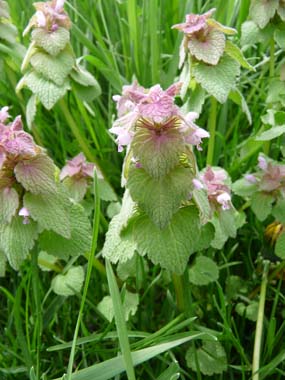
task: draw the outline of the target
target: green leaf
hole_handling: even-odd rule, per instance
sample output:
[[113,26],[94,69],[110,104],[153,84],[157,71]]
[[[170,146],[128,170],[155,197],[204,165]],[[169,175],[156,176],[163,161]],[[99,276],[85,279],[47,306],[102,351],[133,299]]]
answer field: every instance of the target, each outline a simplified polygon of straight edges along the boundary
[[110,202],[119,200],[115,192],[109,183],[104,179],[98,179],[98,185],[100,197],[102,200]]
[[232,191],[236,194],[242,197],[246,197],[251,196],[256,192],[258,188],[257,184],[251,183],[245,178],[242,178],[233,183],[232,187]]
[[204,104],[205,103],[206,95],[205,91],[200,85],[195,82],[196,85],[194,90],[191,90],[190,96],[187,102],[182,108],[185,109],[186,113],[189,112],[195,112],[200,115]]
[[268,217],[272,210],[272,204],[274,201],[274,197],[271,195],[266,193],[260,192],[253,194],[251,200],[251,208],[254,213],[259,220],[263,221]]
[[[268,92],[267,96],[266,101],[268,104],[280,102],[283,103],[284,96],[285,94],[285,90],[284,81],[274,78],[270,80]],[[275,114],[274,110],[267,110],[267,113],[272,113],[273,115]],[[274,123],[275,124],[270,124],[272,125],[276,124]],[[274,115],[273,118],[274,120]]]
[[68,208],[69,206],[64,198],[58,194],[43,195],[39,194],[26,193],[24,197],[24,205],[29,211],[32,218],[33,219],[38,222],[40,227],[47,230],[52,230],[59,234],[68,239],[71,237],[70,226],[70,213]]
[[5,19],[9,19],[10,15],[9,14],[9,6],[7,2],[6,1],[0,0],[0,17]]
[[199,365],[199,368],[202,374],[206,375],[211,376],[215,374],[220,374],[227,370],[227,359],[225,351],[223,347],[220,342],[204,341],[202,347],[196,350],[195,347],[190,347],[186,354],[186,360],[187,364],[192,370],[196,372],[198,371],[197,364]]
[[71,177],[66,177],[63,182],[63,184],[66,188],[69,193],[70,197],[71,198],[76,202],[81,202],[83,199],[86,193],[88,187],[88,183],[86,178],[85,177],[81,178]]
[[1,249],[0,251],[0,278],[3,277],[5,277],[6,267],[6,257],[3,251]]
[[66,92],[70,89],[70,85],[68,80],[65,81],[62,86],[58,86],[50,80],[45,79],[42,75],[35,72],[28,72],[22,79],[23,83],[27,85],[27,86],[37,97],[39,99],[46,109],[50,110],[54,106],[58,100],[64,96]]
[[226,42],[225,51],[229,56],[235,60],[243,67],[249,70],[254,71],[256,70],[252,67],[244,56],[242,52],[239,48],[239,47],[232,43],[231,41],[227,40]]
[[[135,315],[136,312],[139,304],[139,298],[138,294],[125,291],[124,302],[123,300],[123,305],[125,320],[127,321],[129,320],[131,316]],[[105,317],[111,323],[114,317],[114,309],[112,300],[111,296],[106,296],[98,303],[97,308]]]
[[63,85],[67,77],[70,73],[75,62],[73,55],[73,53],[70,48],[66,48],[66,49],[60,52],[57,56],[53,56],[39,50],[31,56],[30,62],[34,69],[45,78],[54,82],[56,85],[61,86]]
[[131,146],[134,155],[139,161],[144,169],[152,176],[156,178],[164,176],[179,163],[179,157],[185,150],[185,144],[184,139],[178,127],[169,128],[167,131],[163,132],[161,136],[156,135],[155,131],[140,127],[136,131]]
[[230,35],[235,35],[237,32],[237,30],[233,28],[223,25],[214,19],[208,19],[207,22],[208,25],[213,28],[225,34]]
[[214,226],[210,223],[207,223],[201,227],[199,240],[198,241],[196,245],[196,251],[198,252],[206,249],[210,247],[211,243],[214,238],[215,234],[215,230]]
[[211,222],[215,228],[215,235],[214,239],[211,244],[213,248],[221,249],[229,237],[236,238],[236,229],[240,226],[239,213],[231,208],[230,210],[221,211],[213,216]]
[[238,314],[243,317],[245,316],[248,319],[254,322],[258,321],[257,320],[258,314],[258,302],[254,301],[253,301],[248,304],[250,305],[245,305],[244,303],[240,302],[236,305],[235,309]]
[[17,181],[20,182],[25,189],[35,194],[54,194],[57,190],[57,186],[55,182],[55,166],[52,160],[45,154],[40,154],[36,156],[29,159],[20,161],[15,167],[15,170],[14,170]]
[[9,262],[13,269],[18,270],[20,266],[23,261],[28,255],[30,251],[34,245],[34,241],[37,237],[38,233],[37,225],[32,221],[28,224],[23,224],[23,219],[17,216],[13,218],[10,224],[0,224],[0,248],[6,255]]
[[207,257],[202,256],[198,256],[195,261],[194,263],[189,270],[188,275],[189,273],[189,281],[195,285],[201,286],[203,285],[207,285],[212,282],[217,281],[219,276],[219,270],[217,264],[211,259]]
[[101,92],[100,87],[97,81],[92,74],[88,71],[82,66],[77,64],[73,69],[70,74],[71,78],[76,82],[81,85],[85,87],[98,87],[99,92]]
[[226,101],[230,91],[235,87],[236,79],[240,71],[240,67],[238,63],[229,56],[223,56],[218,64],[214,66],[210,66],[202,63],[200,63],[193,67],[194,76],[196,80],[209,94],[214,96],[220,103],[224,103]]
[[17,192],[15,189],[6,187],[8,188],[1,189],[0,192],[0,223],[10,223],[17,210],[19,206],[19,197]]
[[187,45],[191,55],[192,55],[197,59],[211,65],[217,65],[220,59],[224,52],[225,48],[225,41],[226,41],[224,33],[218,30],[214,29],[209,29],[209,31],[205,37],[205,40],[201,40],[193,37],[189,40]]
[[17,29],[15,26],[9,23],[5,23],[5,24],[0,22],[0,39],[1,39],[11,44],[12,44],[16,43],[17,33],[18,35]]
[[252,124],[252,118],[251,113],[248,106],[246,101],[244,97],[241,92],[237,89],[230,91],[229,97],[230,99],[240,106],[241,106],[242,111],[244,112],[247,118],[250,125]]
[[206,191],[202,189],[203,190],[194,189],[193,192],[193,198],[199,210],[200,217],[202,225],[203,224],[205,224],[210,220],[212,212],[211,209],[208,199],[207,193]]
[[246,21],[242,24],[241,29],[241,45],[243,46],[247,46],[245,45],[251,46],[257,43],[262,42],[263,38],[259,28],[258,27],[253,21]]
[[276,219],[279,222],[283,224],[285,224],[285,200],[281,198],[282,199],[279,199],[274,207],[273,206],[272,214]]
[[231,275],[227,277],[226,284],[226,295],[228,300],[234,299],[232,300],[234,300],[238,298],[240,293],[241,294],[246,294],[248,291],[247,287],[245,284],[245,280],[240,277],[235,275]]
[[59,54],[59,52],[63,50],[66,46],[70,39],[70,34],[68,30],[64,28],[60,27],[54,32],[49,32],[42,28],[37,28],[32,31],[32,40],[35,41],[36,45],[42,48],[49,54],[55,56]]
[[76,267],[72,267],[64,274],[59,274],[55,277],[53,279],[51,285],[52,290],[57,294],[61,296],[69,296],[74,295],[78,293],[80,293],[84,280],[84,270],[82,266],[78,266]]
[[137,250],[142,255],[147,254],[151,261],[155,264],[160,264],[161,267],[178,274],[182,274],[184,271],[191,253],[195,252],[199,240],[200,232],[200,224],[198,210],[194,207],[186,207],[181,209],[174,215],[170,224],[161,231],[146,215],[141,215],[135,218],[124,233],[124,238],[133,239],[137,244]]
[[257,136],[256,139],[258,141],[269,141],[278,137],[284,134],[285,132],[285,125],[279,125],[281,126],[276,126],[269,129]]
[[191,64],[190,59],[187,59],[184,63],[179,79],[179,82],[183,84],[182,85],[180,92],[180,95],[182,99],[184,99],[190,84],[191,76]]
[[101,88],[99,91],[98,87],[92,86],[84,86],[77,83],[73,83],[73,88],[78,98],[84,102],[91,102],[96,98],[101,95]]
[[280,17],[282,21],[285,21],[285,6],[284,2],[280,1],[282,2],[279,1],[279,6],[277,10],[277,12]]
[[50,271],[53,269],[54,265],[57,261],[58,260],[56,256],[51,255],[44,251],[41,251],[38,256],[38,265],[42,271]]
[[253,20],[261,29],[265,27],[274,15],[279,5],[279,0],[270,0],[264,1],[256,0],[252,0],[249,12],[250,15]]
[[146,273],[148,270],[148,266],[147,261],[136,253],[135,253],[133,257],[128,260],[124,262],[119,262],[118,266],[117,267],[117,273],[119,277],[122,281],[126,281],[129,277],[137,277],[139,271],[141,270]]
[[26,108],[26,118],[27,124],[29,129],[32,129],[34,119],[35,119],[37,108],[37,97],[33,94],[29,99]]
[[157,179],[152,177],[143,169],[134,167],[130,168],[127,184],[127,188],[129,188],[132,199],[146,212],[158,228],[163,229],[170,221],[174,213],[178,211],[182,201],[189,199],[189,195],[193,187],[192,182],[193,176],[191,170],[188,168],[178,167],[174,169],[166,175]]
[[283,260],[285,260],[285,233],[283,232],[282,232],[276,241],[275,250],[275,254]]
[[116,263],[120,261],[124,262],[133,257],[136,248],[136,244],[134,241],[126,239],[122,239],[120,235],[123,228],[126,226],[134,211],[134,203],[131,198],[128,190],[126,190],[122,201],[122,205],[121,210],[118,214],[114,216],[109,225],[108,231],[106,234],[105,243],[103,247],[102,253],[103,257],[108,258],[111,262]]
[[283,29],[275,29],[274,34],[274,39],[280,48],[283,50],[285,49],[285,30]]
[[81,205],[77,204],[73,204],[70,210],[70,236],[67,237],[59,235],[59,231],[53,230],[56,232],[50,231],[45,231],[41,234],[39,242],[42,249],[50,254],[67,260],[70,256],[75,257],[90,252],[91,244],[91,227],[90,222],[86,214],[84,209]]

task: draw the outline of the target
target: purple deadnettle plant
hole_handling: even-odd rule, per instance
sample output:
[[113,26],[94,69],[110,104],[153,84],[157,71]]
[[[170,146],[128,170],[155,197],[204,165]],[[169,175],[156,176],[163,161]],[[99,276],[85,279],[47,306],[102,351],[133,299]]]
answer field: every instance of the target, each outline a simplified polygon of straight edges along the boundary
[[[91,232],[90,223],[83,207],[69,198],[69,194],[57,178],[59,171],[43,149],[35,143],[31,135],[24,131],[20,115],[10,122],[9,107],[3,107],[0,111],[0,252],[4,254],[12,267],[18,270],[24,259],[28,256],[32,249],[41,249],[52,255],[64,260],[68,260],[70,256],[76,256],[88,252],[90,248],[90,236]],[[82,159],[77,171],[73,170],[72,174],[83,176],[91,176],[91,166]]]
[[[137,252],[142,256],[147,255],[151,261],[176,274],[183,273],[191,254],[209,246],[214,237],[214,227],[208,223],[212,218],[214,211],[220,214],[233,210],[230,200],[230,190],[224,183],[228,178],[221,169],[217,172],[210,172],[210,168],[199,177],[194,151],[201,148],[203,138],[209,137],[209,133],[195,124],[198,114],[191,112],[186,114],[175,103],[175,96],[179,94],[181,84],[177,83],[164,90],[158,84],[147,90],[135,82],[129,86],[124,86],[121,96],[116,95],[114,99],[117,105],[118,115],[110,131],[115,134],[119,152],[126,148],[123,176],[123,183],[126,187],[121,210],[111,221],[102,254],[113,262],[123,262],[129,259]],[[211,209],[213,201],[216,205],[215,210]]]
[[28,87],[33,93],[27,105],[27,118],[28,126],[31,127],[36,111],[36,106],[38,102],[42,103],[45,108],[50,110],[65,94],[73,86],[76,91],[78,96],[85,101],[90,101],[100,94],[100,88],[98,83],[92,75],[77,63],[70,41],[70,34],[71,22],[67,14],[64,9],[65,0],[54,0],[50,1],[33,3],[36,11],[24,32],[25,36],[31,29],[31,43],[22,64],[22,70],[25,74],[16,87],[18,92],[24,87]]

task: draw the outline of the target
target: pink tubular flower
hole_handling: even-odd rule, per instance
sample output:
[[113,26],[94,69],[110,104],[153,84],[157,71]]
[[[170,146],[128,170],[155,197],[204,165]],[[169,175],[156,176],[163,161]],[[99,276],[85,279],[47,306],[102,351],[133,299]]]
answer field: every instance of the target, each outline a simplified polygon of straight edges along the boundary
[[30,222],[29,218],[30,214],[28,209],[26,207],[22,207],[19,211],[18,215],[23,217],[23,224],[29,224]]
[[228,180],[228,176],[225,170],[218,168],[213,169],[209,165],[204,172],[200,175],[200,179],[208,193],[208,198],[210,202],[213,206],[221,205],[223,210],[231,209],[231,200],[230,189],[226,182]]
[[60,180],[64,180],[67,177],[73,177],[79,179],[88,177],[93,178],[93,173],[95,165],[92,163],[88,163],[83,153],[80,153],[72,159],[67,161],[67,163],[63,168],[61,171],[60,176]]
[[187,144],[195,145],[200,149],[202,138],[209,137],[209,133],[195,125],[194,120],[199,116],[195,113],[183,114],[179,107],[175,105],[174,98],[179,92],[181,87],[181,83],[174,84],[164,91],[159,84],[148,89],[144,89],[135,82],[133,85],[123,87],[123,96],[116,96],[115,99],[117,106],[119,117],[113,124],[110,132],[117,135],[116,141],[119,147],[118,150],[122,151],[123,147],[131,144],[137,130],[143,128],[149,131],[148,136],[149,139],[156,140],[158,145],[171,139],[182,140]]
[[207,19],[210,18],[215,11],[216,9],[214,8],[201,15],[191,14],[186,15],[186,22],[184,23],[176,24],[172,26],[172,29],[177,29],[188,35],[190,35],[196,32],[203,30],[207,28]]
[[10,116],[8,112],[9,108],[10,107],[6,106],[0,109],[0,123],[5,123],[6,121]]

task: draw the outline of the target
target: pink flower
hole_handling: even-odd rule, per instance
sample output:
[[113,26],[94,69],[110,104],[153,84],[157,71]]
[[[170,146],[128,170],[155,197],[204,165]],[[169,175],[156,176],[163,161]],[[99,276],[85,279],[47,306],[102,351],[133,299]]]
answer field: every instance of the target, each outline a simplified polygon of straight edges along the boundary
[[67,177],[75,177],[78,179],[84,178],[88,177],[93,178],[93,173],[95,165],[91,163],[86,162],[86,159],[83,153],[80,153],[72,159],[67,161],[67,164],[65,165],[61,171],[60,176],[60,180],[64,180]]
[[9,108],[10,107],[6,106],[0,109],[0,123],[5,123],[6,121],[10,116],[8,112]]
[[23,224],[29,224],[30,222],[29,218],[30,214],[28,209],[26,207],[22,207],[19,211],[18,215],[23,217]]
[[246,176],[245,174],[245,178],[250,184],[254,184],[257,183],[257,178],[252,174],[247,174]]
[[203,183],[199,180],[195,178],[192,180],[193,185],[195,189],[200,190],[204,189],[204,187]]
[[210,18],[215,11],[216,9],[214,8],[201,15],[194,14],[190,14],[186,15],[186,22],[184,23],[176,24],[172,26],[172,29],[177,29],[185,33],[186,34],[190,34],[190,35],[196,32],[203,30],[207,28],[207,19]]
[[47,22],[45,14],[41,11],[37,11],[35,15],[36,16],[37,24],[38,27],[45,27]]
[[200,149],[202,138],[210,136],[207,132],[197,126],[193,121],[199,116],[195,113],[190,113],[185,116],[175,103],[174,98],[179,92],[181,87],[181,83],[174,84],[164,91],[159,84],[148,89],[144,89],[135,82],[133,85],[124,87],[122,96],[116,96],[115,99],[119,115],[119,118],[114,122],[110,132],[117,135],[116,141],[119,147],[118,150],[122,151],[123,147],[131,144],[137,130],[143,128],[149,131],[147,136],[159,145],[170,140],[182,140],[187,144],[195,145]]

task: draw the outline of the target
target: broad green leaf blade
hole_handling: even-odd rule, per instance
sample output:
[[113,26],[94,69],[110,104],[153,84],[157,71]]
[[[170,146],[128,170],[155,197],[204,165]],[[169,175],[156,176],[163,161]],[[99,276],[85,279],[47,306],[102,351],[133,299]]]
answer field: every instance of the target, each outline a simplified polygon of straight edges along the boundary
[[260,221],[263,221],[268,217],[272,210],[272,204],[274,201],[274,197],[270,194],[265,193],[261,192],[260,192],[253,194],[253,195],[251,199],[251,208],[252,210]]
[[176,380],[180,378],[180,368],[177,362],[174,362],[156,379],[159,380]]
[[235,309],[238,314],[243,317],[245,317],[250,320],[254,322],[258,321],[257,320],[258,314],[258,302],[256,301],[252,301],[247,305],[245,305],[245,304],[241,302],[237,303]]
[[98,179],[98,185],[100,194],[100,198],[105,201],[111,202],[112,201],[117,201],[118,199],[118,198],[115,192],[111,186],[106,180],[102,179]]
[[72,267],[64,274],[59,274],[54,277],[52,281],[51,286],[52,290],[57,294],[61,296],[69,296],[74,295],[81,292],[79,291],[81,291],[84,280],[84,270],[82,266],[75,266],[77,267]]
[[278,137],[284,134],[285,132],[285,125],[279,125],[281,126],[276,126],[269,129],[257,136],[256,139],[258,141],[269,141]]
[[275,217],[278,222],[280,222],[285,225],[285,200],[281,198],[281,199],[278,200],[276,204],[273,208],[272,213],[274,217]]
[[[130,317],[131,316],[132,316],[136,313],[139,303],[139,298],[138,294],[129,292],[126,290],[125,292],[123,304],[124,314],[125,320],[128,321]],[[114,316],[114,311],[113,302],[111,296],[105,296],[99,303],[96,308],[104,315],[106,319],[110,322],[113,320]]]
[[25,160],[20,161],[15,167],[14,171],[18,182],[20,182],[25,189],[35,194],[53,194],[57,192],[57,186],[55,182],[55,166],[52,160],[48,156],[44,154],[40,154],[32,158]]
[[0,39],[5,41],[11,44],[15,44],[16,43],[17,33],[18,35],[17,29],[15,26],[9,23],[4,23],[6,24],[0,22]]
[[56,195],[42,195],[38,194],[26,193],[24,197],[24,205],[29,211],[32,218],[39,223],[39,225],[42,229],[51,230],[59,234],[68,239],[71,237],[70,224],[70,213],[66,201],[63,197]]
[[202,224],[205,224],[210,220],[212,212],[211,210],[206,191],[202,189],[203,190],[194,189],[193,192],[193,198],[199,210],[200,219]]
[[270,20],[274,15],[277,9],[279,4],[279,0],[270,0],[264,1],[256,0],[252,0],[249,13],[254,22],[262,29],[267,25]]
[[9,262],[13,269],[18,270],[23,261],[28,255],[30,251],[34,245],[34,241],[37,237],[38,233],[37,225],[32,221],[28,224],[23,224],[23,221],[21,217],[14,217],[10,224],[0,224],[0,248],[6,255]]
[[26,118],[27,124],[29,129],[32,129],[34,119],[35,119],[37,108],[37,97],[33,94],[28,101],[26,108]]
[[283,260],[285,260],[285,233],[283,232],[282,232],[276,241],[275,250],[275,254]]
[[241,107],[242,110],[245,114],[247,118],[250,125],[252,124],[252,116],[250,110],[246,101],[242,93],[237,89],[234,90],[229,93],[229,98]]
[[59,53],[57,56],[53,56],[39,50],[31,57],[30,63],[38,73],[42,74],[46,79],[50,80],[59,86],[63,85],[67,77],[70,73],[75,62],[73,55],[73,53],[69,47]]
[[217,65],[220,59],[224,52],[225,48],[225,41],[226,41],[224,33],[215,29],[210,29],[205,38],[202,42],[200,39],[193,37],[189,40],[187,45],[191,55],[192,55],[197,59],[211,65]]
[[214,239],[211,244],[215,249],[221,249],[225,243],[230,237],[235,238],[237,229],[243,224],[243,219],[237,211],[232,209],[230,210],[225,210],[215,214],[211,221],[211,222],[215,228],[215,235]]
[[7,260],[4,252],[0,249],[0,278],[3,277],[5,277],[6,268],[6,264]]
[[[101,380],[108,380],[125,371],[125,367],[122,355],[116,357],[103,362],[78,371],[78,372],[73,374],[71,378],[73,380],[88,380],[92,379]],[[189,333],[188,337],[177,339],[140,350],[132,352],[131,354],[133,361],[133,365],[138,365],[176,347],[192,340],[201,339],[205,334],[200,332],[198,333]],[[58,379],[53,380],[60,380],[60,378],[56,378]]]
[[242,197],[246,197],[251,196],[257,191],[258,187],[258,185],[254,183],[250,183],[246,178],[242,178],[233,183],[232,187],[232,191],[236,194]]
[[103,257],[107,258],[113,263],[124,262],[132,258],[135,252],[136,248],[136,243],[131,239],[122,239],[120,235],[122,230],[127,224],[129,220],[133,214],[135,205],[130,196],[128,190],[126,190],[122,201],[122,205],[121,210],[118,214],[114,216],[109,225],[108,231],[106,234],[105,243],[103,247],[102,253]]
[[156,178],[166,175],[170,171],[177,165],[179,164],[179,156],[185,152],[185,146],[184,139],[178,127],[169,128],[168,130],[161,132],[161,134],[156,134],[156,131],[141,127],[138,128],[134,136],[131,147],[134,155],[139,161],[144,169],[152,176]]
[[205,341],[201,348],[197,349],[195,355],[195,348],[191,346],[188,350],[186,354],[186,359],[188,367],[197,372],[196,354],[199,367],[201,372],[205,375],[211,376],[215,374],[220,374],[227,370],[227,359],[225,351],[223,347],[220,342],[216,341],[217,342],[209,341]]
[[202,285],[207,285],[212,282],[218,280],[219,274],[219,270],[217,264],[211,259],[207,257],[202,256],[198,256],[200,257],[197,257],[194,263],[189,270],[188,275],[189,273],[189,281],[195,285],[201,286]]
[[131,354],[130,346],[128,338],[127,326],[126,324],[125,315],[121,299],[121,297],[113,270],[110,262],[106,259],[106,268],[108,284],[110,293],[112,300],[114,311],[114,316],[121,350],[127,374],[128,380],[135,380],[135,375],[133,362]]
[[254,71],[256,70],[252,67],[244,56],[242,52],[239,48],[239,47],[232,43],[231,41],[227,40],[226,42],[225,51],[229,56],[235,60],[243,67],[249,70]]
[[43,28],[37,28],[32,31],[32,40],[35,41],[36,45],[40,47],[46,51],[50,55],[54,56],[58,55],[60,51],[64,49],[69,41],[70,37],[69,31],[64,28],[60,27],[55,31],[50,33]]
[[41,74],[37,74],[36,72],[29,72],[23,77],[22,82],[27,85],[27,86],[37,97],[47,110],[49,110],[56,104],[59,99],[61,99],[70,88],[69,80],[68,79],[64,82],[62,86],[58,86],[53,82],[44,78]]
[[191,254],[197,250],[197,246],[200,234],[200,222],[197,208],[192,206],[180,209],[174,216],[170,224],[165,229],[161,230],[150,220],[148,216],[144,215],[135,218],[125,233],[124,238],[133,239],[137,244],[137,250],[142,255],[147,254],[151,261],[155,264],[159,264],[164,268],[174,273],[181,274],[184,272],[186,265]]
[[157,227],[161,229],[167,226],[171,220],[174,213],[178,211],[182,201],[188,200],[191,191],[193,187],[192,183],[193,175],[191,169],[182,167],[177,167],[163,177],[155,178],[151,177],[144,169],[140,168],[132,167],[129,172],[127,184],[127,188],[129,188],[132,199],[138,203],[139,207],[147,213]]
[[193,67],[193,73],[196,80],[209,94],[214,96],[220,103],[224,103],[226,101],[230,91],[235,87],[236,82],[236,78],[239,74],[240,70],[240,67],[238,63],[230,57],[226,55],[224,55],[218,64],[214,66],[207,65],[202,63],[200,63]]
[[88,252],[90,252],[91,244],[91,227],[90,222],[82,206],[78,204],[74,204],[70,209],[70,231],[71,235],[67,238],[63,236],[60,236],[58,231],[45,231],[41,234],[40,239],[40,244],[41,248],[50,254],[63,259],[67,260],[71,256],[73,257],[86,254]]
[[0,190],[0,223],[10,223],[12,218],[16,213],[17,210],[19,206],[19,197],[17,191],[13,188],[7,188],[9,187]]
[[263,39],[262,32],[261,34],[260,30],[256,24],[252,21],[246,21],[242,24],[241,29],[241,44],[243,47],[246,46],[251,46],[262,41]]

